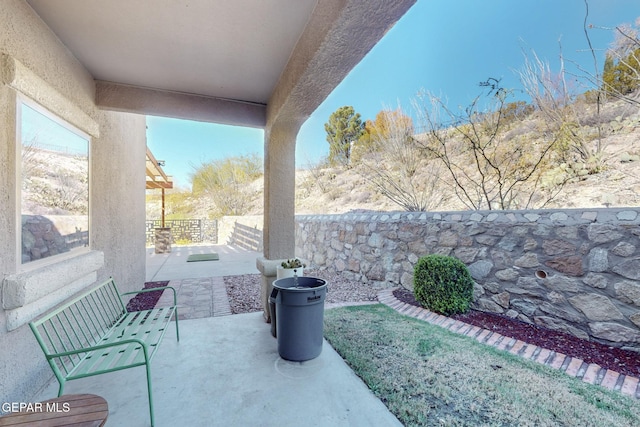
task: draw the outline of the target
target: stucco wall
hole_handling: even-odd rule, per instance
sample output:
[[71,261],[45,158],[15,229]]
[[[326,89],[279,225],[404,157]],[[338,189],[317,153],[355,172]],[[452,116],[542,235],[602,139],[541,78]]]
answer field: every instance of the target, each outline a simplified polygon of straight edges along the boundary
[[[3,296],[9,285],[7,278],[12,278],[11,286],[22,283],[34,283],[34,277],[48,278],[55,272],[60,287],[45,298],[37,299],[16,310],[4,309],[5,304],[0,304],[0,402],[26,401],[53,376],[27,325],[9,331],[10,324],[22,323],[92,284],[98,279],[114,275],[123,291],[141,288],[144,281],[144,204],[145,120],[143,116],[99,111],[94,104],[95,83],[91,76],[23,0],[2,0],[0,4],[0,165],[0,277]],[[51,111],[91,136],[90,159],[90,252],[83,254],[90,257],[92,273],[82,272],[82,280],[65,279],[56,265],[69,265],[74,269],[86,259],[81,257],[57,261],[48,266],[28,266],[28,275],[18,264],[16,174],[16,104],[18,96],[25,96]]]
[[387,213],[297,216],[296,253],[320,268],[335,269],[362,281],[381,287],[412,286],[413,268],[419,257],[433,253],[455,256],[466,264],[477,284],[474,293],[474,308],[498,313],[607,344],[640,351],[640,218],[638,209],[596,209],[590,210],[423,213]]
[[91,248],[105,253],[105,266],[99,273],[100,278],[114,277],[116,283],[122,292],[135,290],[143,287],[145,276],[145,189],[146,181],[144,165],[146,157],[146,120],[144,116],[133,114],[113,112],[99,112],[100,136],[92,142],[90,191],[91,205]]

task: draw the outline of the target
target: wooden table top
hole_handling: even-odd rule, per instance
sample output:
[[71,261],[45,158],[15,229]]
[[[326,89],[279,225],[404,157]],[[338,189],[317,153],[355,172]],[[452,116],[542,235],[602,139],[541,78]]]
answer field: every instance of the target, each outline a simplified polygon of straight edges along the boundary
[[22,426],[56,427],[72,425],[76,427],[99,427],[105,425],[108,414],[108,406],[106,400],[99,396],[90,394],[78,394],[74,395],[67,395],[37,403],[3,403],[3,411],[8,409],[12,412],[0,418],[0,426]]

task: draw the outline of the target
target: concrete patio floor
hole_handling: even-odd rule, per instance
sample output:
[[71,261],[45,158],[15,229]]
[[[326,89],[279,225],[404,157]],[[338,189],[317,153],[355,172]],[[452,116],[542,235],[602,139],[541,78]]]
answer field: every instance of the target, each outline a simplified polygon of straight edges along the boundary
[[[182,279],[188,279],[247,274],[257,274],[256,259],[262,256],[262,253],[228,245],[198,245],[196,246],[173,246],[172,252],[164,254],[155,254],[154,248],[146,248],[146,281],[160,281]],[[220,261],[186,262],[189,255],[210,253],[214,252],[219,255]]]
[[[278,357],[277,340],[270,335],[270,325],[265,323],[260,312],[239,315],[197,316],[180,321],[180,342],[176,341],[175,330],[169,329],[152,363],[152,381],[156,426],[279,426],[401,426],[399,422],[353,372],[325,340],[320,356],[307,362],[290,362]],[[172,285],[191,282],[187,279],[212,277],[212,283],[223,283],[219,276],[256,273],[255,260],[261,253],[221,245],[173,248],[172,254],[154,254],[152,249],[147,251],[147,280],[170,280]],[[149,418],[144,368],[137,368],[69,382],[65,388],[65,394],[92,393],[105,397],[109,406],[108,426],[149,426]],[[186,256],[191,253],[204,253],[212,251],[220,253],[220,261],[186,263]],[[58,383],[54,380],[35,397],[34,402],[56,397]],[[193,299],[198,299],[197,295],[186,292],[178,305],[195,303],[184,298],[188,294]]]

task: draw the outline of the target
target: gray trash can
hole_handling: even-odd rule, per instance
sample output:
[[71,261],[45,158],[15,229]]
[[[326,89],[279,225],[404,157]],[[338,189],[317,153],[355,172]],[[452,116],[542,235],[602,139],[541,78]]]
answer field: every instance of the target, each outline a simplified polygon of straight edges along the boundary
[[323,325],[324,303],[326,297],[327,287],[326,281],[318,278],[301,276],[275,280],[273,284],[274,289],[271,296],[275,303],[275,316],[272,317],[272,321],[275,325],[279,355],[284,359],[294,361],[305,361],[315,358],[321,353],[323,338]]
[[273,337],[277,337],[276,322],[276,299],[278,292],[278,288],[273,288],[270,295],[269,300],[269,309],[271,322],[271,333]]

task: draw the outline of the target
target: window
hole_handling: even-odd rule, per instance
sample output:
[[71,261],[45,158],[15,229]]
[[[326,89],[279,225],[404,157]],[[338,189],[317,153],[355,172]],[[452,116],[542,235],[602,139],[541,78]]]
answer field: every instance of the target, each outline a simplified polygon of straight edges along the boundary
[[89,136],[34,103],[21,99],[18,105],[19,170],[21,175],[20,202],[21,230],[19,234],[21,241],[21,263],[24,264],[57,255],[71,252],[88,246],[89,218]]

